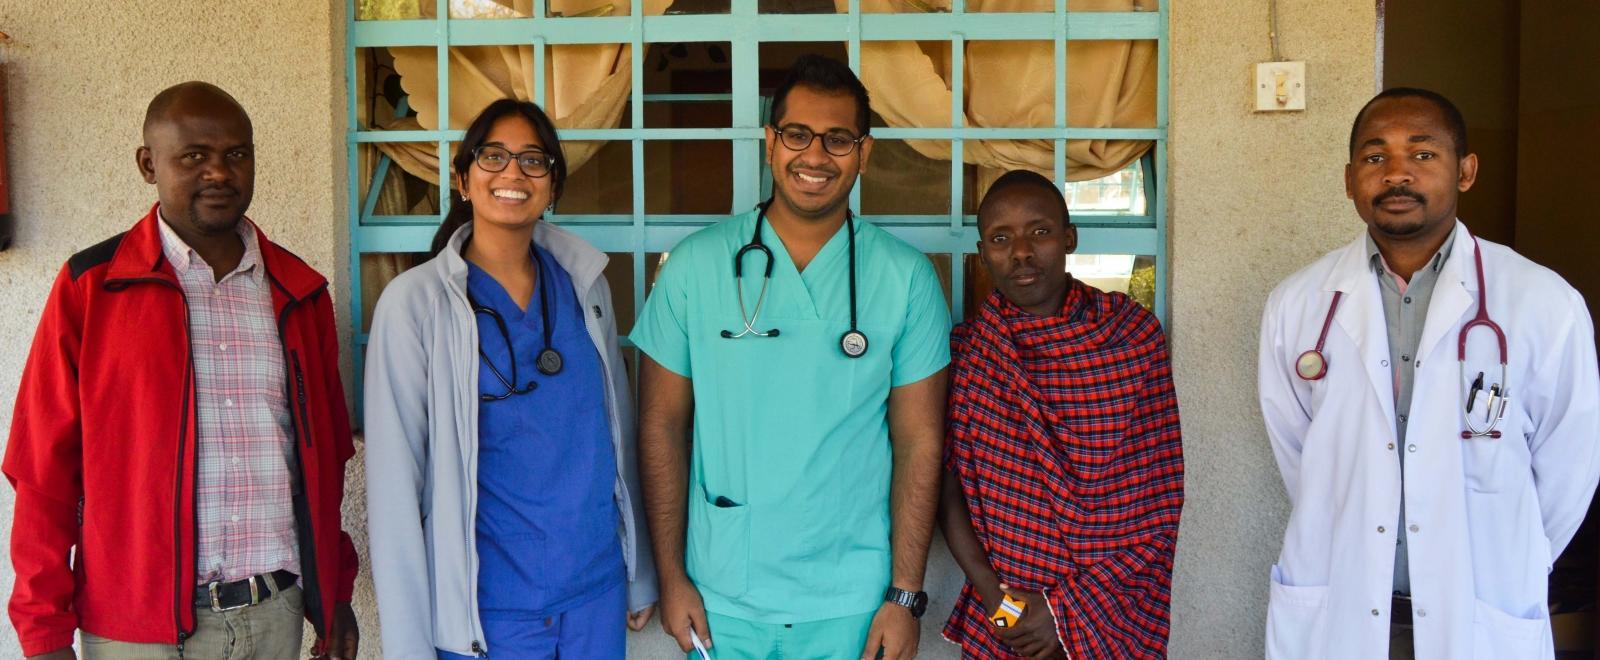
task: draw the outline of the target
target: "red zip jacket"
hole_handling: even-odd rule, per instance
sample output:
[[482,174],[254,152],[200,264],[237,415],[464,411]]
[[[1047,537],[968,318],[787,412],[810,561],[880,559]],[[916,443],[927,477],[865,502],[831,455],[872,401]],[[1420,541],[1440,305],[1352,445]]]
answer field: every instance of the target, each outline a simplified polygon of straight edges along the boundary
[[[186,302],[172,267],[163,256],[155,207],[130,230],[70,257],[53,284],[22,378],[2,470],[17,492],[10,551],[17,579],[8,609],[24,653],[31,656],[71,646],[75,629],[124,642],[180,644],[195,628],[197,424]],[[338,342],[326,280],[298,258],[257,232],[283,347],[299,478],[294,500],[307,618],[322,637],[335,603],[350,601],[358,563],[352,541],[341,529],[344,467],[354,450],[338,367]]]

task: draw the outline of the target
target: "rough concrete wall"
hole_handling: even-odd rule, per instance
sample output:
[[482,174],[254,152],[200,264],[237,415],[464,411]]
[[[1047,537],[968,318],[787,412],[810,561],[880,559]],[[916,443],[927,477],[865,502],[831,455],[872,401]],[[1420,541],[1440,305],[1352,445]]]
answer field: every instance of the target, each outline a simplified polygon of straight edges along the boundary
[[1173,3],[1171,71],[1171,329],[1175,371],[1185,434],[1187,497],[1177,556],[1172,655],[1181,658],[1245,658],[1262,656],[1268,571],[1279,549],[1289,506],[1260,421],[1255,382],[1259,322],[1266,295],[1282,278],[1358,234],[1362,225],[1342,191],[1349,125],[1359,107],[1375,92],[1375,12],[1371,0],[1279,0],[1281,49],[1285,58],[1307,62],[1307,112],[1253,115],[1250,85],[1254,63],[1271,59],[1266,1],[1188,0]]
[[[1342,195],[1340,179],[1348,121],[1374,88],[1373,11],[1371,2],[1286,0],[1280,4],[1285,55],[1308,61],[1310,111],[1263,117],[1249,114],[1251,64],[1268,59],[1265,3],[1187,0],[1173,3],[1171,180],[1172,336],[1189,465],[1188,496],[1176,575],[1172,656],[1179,658],[1245,658],[1260,655],[1267,569],[1276,553],[1287,507],[1259,422],[1254,389],[1255,340],[1262,300],[1275,281],[1358,232],[1359,224]],[[18,244],[0,257],[0,338],[0,429],[6,429],[28,343],[53,274],[68,255],[130,225],[155,197],[131,164],[143,105],[160,87],[189,78],[208,79],[232,91],[253,114],[259,148],[257,196],[252,212],[270,234],[333,278],[341,302],[348,265],[344,197],[343,1],[227,3],[174,0],[157,4],[0,0],[0,29],[11,34],[7,121]],[[936,541],[927,586],[934,599],[923,627],[922,658],[956,657],[955,649],[936,637],[961,581],[959,570]],[[351,466],[346,521],[364,552],[360,456]],[[357,593],[365,634],[364,657],[379,656],[369,581],[364,576]],[[671,657],[671,649],[655,625],[632,638],[632,657]],[[10,532],[11,490],[0,486],[0,536]],[[14,630],[0,625],[0,658],[18,657]],[[0,570],[0,593],[10,593],[9,567]]]
[[[155,190],[140,178],[133,162],[145,106],[159,89],[192,78],[216,83],[234,94],[252,115],[258,152],[256,192],[250,214],[270,235],[331,278],[341,319],[345,313],[348,253],[345,206],[343,0],[260,0],[222,3],[193,0],[139,2],[0,0],[0,28],[14,39],[3,55],[7,72],[5,133],[9,148],[12,207],[18,227],[15,244],[0,259],[0,397],[0,429],[9,429],[18,382],[45,298],[55,274],[68,256],[132,225],[155,200]],[[9,540],[13,490],[0,486],[0,535]],[[8,620],[0,628],[0,658],[21,657]],[[9,598],[13,577],[8,560],[0,571],[0,593]],[[358,501],[360,469],[351,469],[352,493]],[[363,602],[371,604],[369,583],[359,592]]]

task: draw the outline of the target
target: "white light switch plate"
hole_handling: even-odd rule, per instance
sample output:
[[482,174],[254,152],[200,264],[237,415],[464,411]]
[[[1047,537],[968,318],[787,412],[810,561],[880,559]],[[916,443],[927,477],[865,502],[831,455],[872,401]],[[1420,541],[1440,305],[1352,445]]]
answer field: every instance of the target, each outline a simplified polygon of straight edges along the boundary
[[1301,111],[1306,110],[1306,94],[1305,61],[1291,61],[1289,62],[1269,62],[1256,64],[1255,77],[1255,108],[1256,112]]

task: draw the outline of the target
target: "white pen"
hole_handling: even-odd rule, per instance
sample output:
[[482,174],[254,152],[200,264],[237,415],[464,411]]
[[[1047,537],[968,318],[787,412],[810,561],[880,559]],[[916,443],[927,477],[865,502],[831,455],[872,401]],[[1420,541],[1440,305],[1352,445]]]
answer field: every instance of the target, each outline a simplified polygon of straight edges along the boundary
[[696,650],[702,660],[711,660],[706,647],[701,639],[691,626],[691,641],[695,650]]

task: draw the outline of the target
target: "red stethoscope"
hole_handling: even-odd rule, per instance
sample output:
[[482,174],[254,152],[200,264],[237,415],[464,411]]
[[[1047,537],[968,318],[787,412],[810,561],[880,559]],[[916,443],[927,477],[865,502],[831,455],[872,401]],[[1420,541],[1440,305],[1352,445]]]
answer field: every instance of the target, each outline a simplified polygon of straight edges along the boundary
[[[1474,244],[1474,259],[1478,289],[1478,308],[1475,316],[1463,325],[1458,336],[1458,360],[1463,388],[1467,388],[1465,375],[1467,343],[1471,331],[1482,326],[1494,334],[1498,344],[1501,379],[1486,390],[1483,386],[1484,373],[1479,372],[1465,395],[1464,423],[1467,428],[1460,433],[1463,440],[1478,437],[1500,438],[1502,433],[1497,429],[1504,416],[1509,398],[1508,390],[1504,385],[1507,380],[1507,340],[1502,328],[1488,316],[1480,245],[1475,237],[1471,237]],[[1335,290],[1333,299],[1323,324],[1315,347],[1300,354],[1295,363],[1295,372],[1302,380],[1313,381],[1322,379],[1327,374],[1328,362],[1323,352],[1327,336],[1343,293]],[[1478,396],[1486,392],[1489,397],[1482,413],[1483,419],[1481,427],[1474,419],[1473,410]]]

